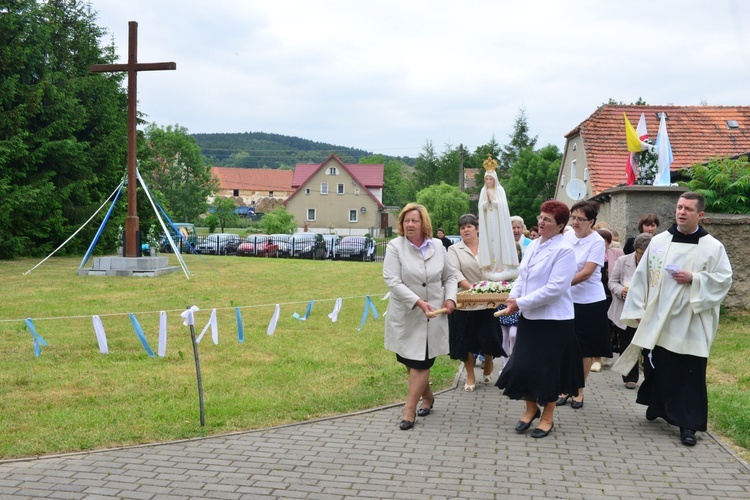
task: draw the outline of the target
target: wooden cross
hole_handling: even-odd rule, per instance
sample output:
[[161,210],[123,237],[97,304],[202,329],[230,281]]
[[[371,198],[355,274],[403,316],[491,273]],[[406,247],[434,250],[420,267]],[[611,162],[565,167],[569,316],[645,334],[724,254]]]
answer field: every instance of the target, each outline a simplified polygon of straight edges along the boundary
[[127,177],[128,207],[124,240],[126,257],[139,257],[141,251],[139,243],[139,221],[137,213],[137,200],[136,191],[137,187],[136,166],[137,145],[136,136],[137,115],[136,111],[137,101],[137,71],[176,70],[176,62],[146,63],[137,63],[137,22],[129,21],[128,64],[112,64],[90,65],[90,72],[127,72],[128,86],[127,142]]

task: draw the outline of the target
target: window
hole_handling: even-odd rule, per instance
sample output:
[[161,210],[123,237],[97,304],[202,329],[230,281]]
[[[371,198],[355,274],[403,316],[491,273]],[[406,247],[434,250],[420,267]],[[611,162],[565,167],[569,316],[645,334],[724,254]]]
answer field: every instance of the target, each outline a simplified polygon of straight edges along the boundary
[[305,194],[308,195],[309,195],[311,191],[310,188],[306,188],[305,190]]
[[355,209],[350,209],[349,212],[349,222],[358,222],[358,211]]
[[307,221],[315,221],[316,219],[316,209],[308,209],[307,212]]
[[343,183],[339,183],[338,185],[337,183],[337,194],[341,195],[345,194],[345,190],[344,185]]
[[328,170],[328,175],[338,175],[338,169],[335,167],[330,167]]
[[237,189],[233,190],[233,195],[234,197],[238,197],[239,195],[239,191],[240,190]]
[[272,191],[267,192],[269,193],[268,195],[269,197],[273,197],[274,196],[274,192]]
[[320,191],[322,195],[327,195],[328,193],[328,183],[323,182],[320,186]]
[[359,188],[355,188],[354,191],[354,195],[360,195],[360,190]]
[[729,129],[738,129],[739,127],[738,121],[736,120],[727,120],[726,122],[728,130]]

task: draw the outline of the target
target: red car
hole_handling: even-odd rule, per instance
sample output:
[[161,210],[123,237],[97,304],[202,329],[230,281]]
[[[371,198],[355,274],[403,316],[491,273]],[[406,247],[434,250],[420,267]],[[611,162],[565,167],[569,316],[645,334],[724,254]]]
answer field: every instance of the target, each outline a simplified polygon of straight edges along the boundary
[[237,252],[237,256],[264,256],[275,257],[278,253],[278,245],[272,242],[267,236],[261,235],[251,235],[246,238],[245,242],[239,245]]

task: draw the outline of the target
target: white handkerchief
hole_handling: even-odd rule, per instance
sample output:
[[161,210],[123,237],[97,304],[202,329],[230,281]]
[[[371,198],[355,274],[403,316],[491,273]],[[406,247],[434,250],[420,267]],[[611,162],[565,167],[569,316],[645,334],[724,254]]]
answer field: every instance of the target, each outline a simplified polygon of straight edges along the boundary
[[200,310],[197,306],[193,305],[181,313],[181,317],[185,320],[183,323],[184,326],[194,325],[194,315],[193,313]]

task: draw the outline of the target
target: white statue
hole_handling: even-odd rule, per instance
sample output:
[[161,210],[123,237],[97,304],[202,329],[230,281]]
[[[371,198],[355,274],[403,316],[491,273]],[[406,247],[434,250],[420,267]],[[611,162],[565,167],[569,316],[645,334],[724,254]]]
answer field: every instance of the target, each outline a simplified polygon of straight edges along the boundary
[[513,235],[508,206],[505,191],[498,181],[496,173],[497,162],[488,155],[488,159],[482,163],[485,169],[484,184],[480,194],[478,207],[479,229],[479,242],[478,261],[485,279],[492,281],[510,281],[518,277],[518,270],[519,262],[515,239]]

